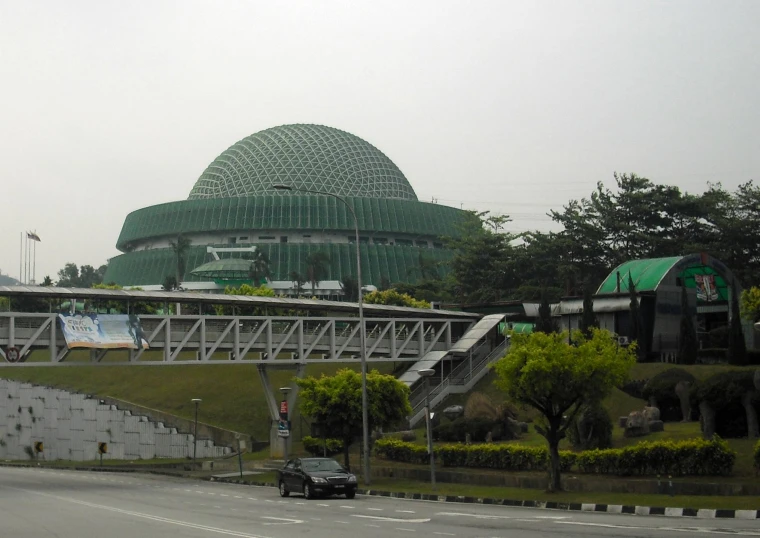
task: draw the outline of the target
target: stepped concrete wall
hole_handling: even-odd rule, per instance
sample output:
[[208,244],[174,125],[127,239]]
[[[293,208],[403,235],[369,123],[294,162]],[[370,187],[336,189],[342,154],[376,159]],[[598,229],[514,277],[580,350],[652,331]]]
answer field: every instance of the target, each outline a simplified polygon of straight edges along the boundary
[[[81,394],[7,380],[0,379],[0,459],[19,460],[32,459],[36,442],[43,442],[44,450],[37,458],[47,460],[91,461],[99,459],[98,442],[108,442],[108,452],[102,459],[124,459],[185,458],[193,456],[194,435],[181,433],[175,427],[165,427],[162,422],[151,421],[147,416],[134,414],[115,405]],[[216,458],[231,454],[231,448],[224,446],[216,446],[213,441],[199,438],[197,449],[197,458]]]

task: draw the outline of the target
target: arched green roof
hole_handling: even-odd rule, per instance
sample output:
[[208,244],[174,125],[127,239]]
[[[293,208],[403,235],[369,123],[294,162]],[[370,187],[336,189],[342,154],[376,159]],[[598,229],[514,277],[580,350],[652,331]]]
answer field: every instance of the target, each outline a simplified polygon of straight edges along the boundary
[[[739,286],[729,268],[719,260],[705,253],[673,257],[633,260],[624,263],[614,269],[599,287],[597,294],[614,293],[618,292],[625,293],[629,292],[629,274],[637,292],[654,291],[663,283],[690,288],[697,288],[697,302],[729,301],[729,285]],[[701,279],[702,284],[698,287],[696,279]],[[618,275],[620,290],[617,289]],[[709,280],[709,290],[705,283]]]
[[[418,200],[415,192],[399,168],[383,153],[371,144],[356,136],[334,128],[318,125],[295,124],[276,127],[260,131],[241,140],[226,150],[209,165],[196,182],[188,199],[244,197],[274,194],[272,184],[287,184],[295,188],[323,191],[342,196]],[[294,192],[276,191],[277,196],[291,196]]]
[[[633,281],[636,291],[654,291],[662,279],[682,257],[675,257],[633,260],[627,261],[615,268],[599,287],[597,294],[624,292],[629,292],[629,274]],[[617,289],[618,273],[620,277],[620,290]]]

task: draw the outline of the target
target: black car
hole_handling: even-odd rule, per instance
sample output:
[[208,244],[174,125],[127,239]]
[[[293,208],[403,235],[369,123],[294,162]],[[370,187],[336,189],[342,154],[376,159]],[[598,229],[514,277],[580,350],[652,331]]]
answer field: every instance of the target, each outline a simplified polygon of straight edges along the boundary
[[277,479],[280,495],[285,498],[292,492],[302,493],[308,499],[323,495],[344,495],[349,499],[355,498],[358,485],[356,477],[344,468],[336,461],[330,458],[302,458],[289,460],[283,468],[277,471]]

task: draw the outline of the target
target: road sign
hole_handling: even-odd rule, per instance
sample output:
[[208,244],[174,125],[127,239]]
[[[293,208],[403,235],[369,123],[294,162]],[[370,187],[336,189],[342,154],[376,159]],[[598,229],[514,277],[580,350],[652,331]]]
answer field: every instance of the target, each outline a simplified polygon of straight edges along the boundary
[[20,357],[20,353],[17,347],[8,347],[6,350],[6,358],[8,362],[14,363],[19,361]]
[[101,454],[106,454],[108,451],[108,447],[107,443],[103,442],[99,442],[98,445],[98,452]]
[[40,453],[43,452],[44,448],[43,442],[35,442],[34,444],[34,448],[36,453]]
[[289,421],[283,420],[278,420],[278,437],[290,437],[290,425]]
[[287,400],[282,400],[280,406],[280,415],[283,416],[283,415],[287,417],[288,413],[288,405]]

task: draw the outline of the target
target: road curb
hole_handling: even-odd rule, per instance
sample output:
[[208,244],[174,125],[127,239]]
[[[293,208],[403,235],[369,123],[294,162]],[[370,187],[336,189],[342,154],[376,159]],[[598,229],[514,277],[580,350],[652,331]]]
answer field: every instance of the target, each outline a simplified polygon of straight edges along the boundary
[[[597,512],[616,514],[625,514],[647,516],[690,517],[704,519],[744,519],[749,520],[760,519],[760,510],[706,509],[683,508],[677,507],[658,507],[586,503],[566,503],[550,501],[513,500],[507,499],[483,498],[415,493],[406,493],[367,489],[358,489],[356,494],[412,500],[420,500],[445,503],[478,504],[535,508],[572,511]],[[212,479],[212,481],[264,487],[278,487],[273,483],[257,483],[231,479]]]
[[[357,489],[357,494],[402,499],[449,503],[495,505],[560,510],[625,514],[646,516],[689,517],[704,519],[734,519],[753,520],[760,519],[760,510],[706,509],[671,507],[658,507],[588,503],[566,503],[550,501],[515,500],[505,499],[395,492],[367,489]],[[157,470],[79,466],[59,466],[47,465],[43,467],[32,464],[12,464],[0,462],[0,467],[17,467],[99,472],[142,473],[178,477],[187,475]],[[259,483],[233,479],[208,477],[195,477],[202,480],[252,486],[277,488],[275,483]]]

